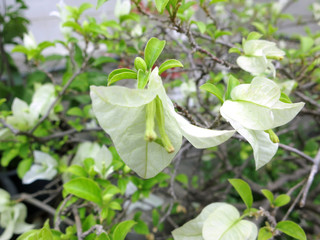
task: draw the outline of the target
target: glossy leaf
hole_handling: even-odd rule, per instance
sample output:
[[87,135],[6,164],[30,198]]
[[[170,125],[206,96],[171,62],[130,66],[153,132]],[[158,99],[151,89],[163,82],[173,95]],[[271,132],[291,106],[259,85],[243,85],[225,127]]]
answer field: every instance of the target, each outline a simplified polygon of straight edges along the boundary
[[281,221],[276,225],[276,229],[277,229],[282,232],[286,234],[287,235],[299,240],[307,240],[306,235],[303,229],[297,224],[291,221]]
[[231,93],[234,88],[240,84],[239,80],[233,76],[231,74],[228,79],[227,85],[227,89],[225,95],[225,100],[227,100],[231,99]]
[[269,228],[263,227],[261,228],[260,228],[258,236],[258,240],[268,240],[272,238],[273,237],[272,233],[267,229]]
[[68,182],[63,185],[65,190],[70,193],[80,198],[82,198],[86,200],[94,202],[101,206],[102,204],[102,193],[100,188],[97,183],[90,179],[82,177],[78,178],[75,178]]
[[122,72],[115,75],[113,75],[110,79],[110,74],[108,80],[108,85],[110,85],[120,80],[127,79],[137,79],[137,73],[133,71],[132,72],[130,71],[124,71]]
[[138,82],[138,89],[144,89],[148,82],[148,80],[150,73],[148,72],[146,72],[141,69],[139,69],[138,72],[137,76]]
[[223,99],[223,94],[219,88],[214,85],[210,83],[206,83],[201,86],[200,85],[200,89],[204,90],[216,96],[223,105],[224,100]]
[[144,55],[146,64],[147,64],[148,69],[151,69],[158,58],[163,50],[167,41],[163,40],[162,41],[156,38],[151,38],[148,42],[145,48]]
[[267,198],[271,205],[272,203],[273,205],[274,197],[274,196],[272,192],[266,189],[262,189],[261,191],[266,198]]
[[96,9],[100,8],[104,3],[108,1],[109,0],[98,0],[97,4]]
[[277,207],[281,207],[289,203],[291,199],[289,195],[283,194],[279,195],[274,201],[274,205]]
[[159,13],[163,13],[164,10],[169,1],[170,0],[155,0],[156,7]]
[[253,202],[253,198],[251,189],[249,185],[244,181],[240,179],[230,179],[227,181],[229,181],[241,197],[244,202],[249,210],[249,208],[251,208]]
[[114,58],[105,56],[102,56],[96,59],[95,60],[92,64],[94,65],[92,66],[98,66],[105,63],[116,62],[117,62]]
[[166,60],[165,62],[160,65],[159,70],[159,75],[160,75],[165,71],[168,69],[174,68],[177,67],[183,67],[183,65],[180,61],[173,59],[169,59],[171,60]]
[[136,224],[136,222],[132,220],[129,220],[122,222],[118,224],[113,233],[113,239],[116,240],[124,240],[126,236],[134,225]]

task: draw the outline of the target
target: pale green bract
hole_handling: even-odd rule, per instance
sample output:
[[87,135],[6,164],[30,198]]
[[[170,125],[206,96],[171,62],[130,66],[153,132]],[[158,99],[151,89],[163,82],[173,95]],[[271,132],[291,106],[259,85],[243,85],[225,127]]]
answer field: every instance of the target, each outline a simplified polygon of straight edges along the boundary
[[[206,148],[216,146],[227,140],[233,135],[234,131],[221,131],[205,129],[192,125],[185,119],[176,113],[173,105],[171,101],[167,96],[161,80],[158,74],[158,68],[155,68],[150,75],[148,89],[131,89],[119,86],[101,87],[91,86],[90,96],[91,95],[93,110],[101,127],[109,134],[120,156],[129,167],[142,177],[147,178],[151,178],[168,166],[180,148],[182,143],[182,136],[186,137],[189,142],[197,148]],[[158,96],[162,102],[165,122],[165,130],[174,148],[174,152],[168,153],[163,146],[155,142],[150,142],[145,140],[146,120],[146,105],[155,99]],[[157,126],[155,130],[158,136],[160,131]]]
[[174,240],[255,240],[258,232],[255,224],[251,222],[246,220],[242,220],[239,213],[237,209],[231,205],[226,203],[212,203],[204,208],[200,214],[194,219],[188,222],[181,227],[177,229],[175,229],[172,233]]
[[57,173],[57,169],[56,169],[58,165],[57,161],[47,153],[46,153],[39,151],[34,151],[34,163],[29,170],[29,171],[25,173],[22,180],[23,184],[29,184],[37,180],[51,180],[55,177]]
[[276,44],[272,42],[264,40],[249,40],[244,42],[243,46],[244,56],[240,56],[237,60],[237,64],[244,70],[254,75],[259,75],[265,73],[269,70],[275,77],[275,68],[272,63],[272,59],[282,59],[285,54],[283,51],[276,47]]
[[35,49],[37,48],[37,44],[35,40],[34,35],[33,36],[32,32],[27,32],[29,33],[24,33],[23,36],[23,44],[26,48],[30,50]]
[[20,203],[13,205],[10,200],[10,196],[9,193],[2,189],[0,189],[0,228],[4,228],[4,232],[0,235],[0,240],[10,240],[14,233],[15,234],[20,234],[27,231],[31,230],[34,226],[35,225],[25,223],[25,219],[27,215],[27,209],[25,205],[21,203]]
[[[55,90],[53,84],[48,83],[38,87],[35,92],[32,99],[30,106],[24,101],[18,98],[15,98],[12,105],[12,116],[8,116],[6,119],[7,123],[18,129],[22,131],[26,131],[32,128],[36,124],[39,119],[40,115],[45,115],[55,98]],[[51,112],[49,117],[53,120],[56,116]]]
[[232,100],[226,100],[220,110],[221,114],[252,146],[257,169],[269,162],[275,154],[279,145],[271,141],[269,135],[265,131],[285,124],[292,120],[304,106],[304,103],[284,103],[279,100],[281,94],[280,87],[272,81],[263,77],[255,77],[250,84],[241,84],[234,88],[231,94]]

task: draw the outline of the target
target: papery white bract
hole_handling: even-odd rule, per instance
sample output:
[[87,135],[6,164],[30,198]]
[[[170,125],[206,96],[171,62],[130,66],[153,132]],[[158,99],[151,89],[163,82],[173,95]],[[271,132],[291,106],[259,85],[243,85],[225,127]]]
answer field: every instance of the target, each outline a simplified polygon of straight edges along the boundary
[[[7,122],[14,127],[22,131],[26,131],[32,128],[38,121],[40,116],[46,114],[55,98],[55,90],[53,84],[47,83],[37,88],[33,96],[30,106],[24,101],[18,98],[15,98],[12,105],[12,116],[8,116],[6,119]],[[53,111],[50,115],[51,118],[55,118]]]
[[257,169],[269,162],[275,154],[279,144],[271,142],[269,135],[265,131],[285,124],[292,120],[304,106],[304,103],[284,103],[279,100],[281,94],[280,87],[274,82],[266,78],[260,77],[255,77],[250,84],[241,84],[234,88],[231,94],[232,100],[226,100],[220,110],[222,116],[250,143],[254,151],[254,156]]
[[129,0],[117,0],[114,12],[114,14],[118,20],[121,16],[129,14],[131,9],[131,1]]
[[47,153],[46,153],[39,151],[34,151],[34,163],[29,170],[29,171],[25,173],[22,180],[23,184],[29,184],[37,180],[51,180],[55,177],[57,173],[57,169],[56,169],[58,165],[57,161]]
[[70,14],[68,10],[66,9],[66,5],[63,0],[60,0],[57,6],[59,10],[60,11],[54,11],[50,12],[49,16],[55,16],[61,19],[60,28],[61,31],[63,35],[67,38],[69,37],[72,32],[72,28],[63,26],[64,23],[70,20],[71,20]]
[[264,40],[249,40],[244,42],[243,46],[244,56],[240,56],[237,60],[237,64],[244,70],[254,75],[259,75],[265,73],[269,69],[273,74],[275,77],[275,69],[272,63],[272,59],[282,59],[285,54],[283,51],[276,47],[276,44],[272,42]]
[[[218,145],[227,140],[233,135],[234,131],[220,131],[205,129],[192,125],[180,115],[175,112],[174,107],[171,101],[167,96],[161,80],[158,74],[158,68],[155,68],[150,75],[148,89],[131,89],[119,86],[101,87],[91,86],[90,96],[91,95],[93,110],[101,127],[109,134],[120,156],[129,167],[142,177],[147,178],[151,178],[168,166],[180,148],[182,143],[182,136],[185,136],[189,142],[197,148],[205,148]],[[146,122],[146,106],[157,97],[161,100],[163,108],[165,123],[164,127],[175,151],[169,154],[163,146],[153,141],[151,142],[145,140]],[[159,130],[157,126],[155,130],[159,137]]]
[[37,44],[33,35],[32,32],[28,32],[27,35],[25,32],[23,35],[23,44],[27,49],[32,50],[30,49],[35,49],[37,48]]
[[249,221],[240,219],[240,215],[237,209],[231,205],[226,203],[212,203],[204,208],[200,214],[194,219],[188,222],[181,227],[174,230],[172,233],[174,240],[255,240],[258,232],[255,224]]
[[25,205],[21,203],[15,204],[13,205],[10,200],[10,196],[9,193],[2,189],[0,189],[0,226],[5,229],[4,230],[0,237],[0,240],[10,240],[14,233],[15,234],[20,234],[27,231],[32,229],[35,225],[25,223],[25,219],[27,215],[27,209]]
[[95,160],[94,170],[103,178],[107,178],[107,176],[113,172],[113,167],[112,167],[107,171],[106,171],[110,166],[113,158],[112,154],[109,149],[105,146],[100,147],[98,143],[94,142],[87,142],[89,141],[81,143],[78,147],[78,149],[74,158],[73,157],[72,164],[74,164],[83,165],[83,161],[87,158],[91,158]]

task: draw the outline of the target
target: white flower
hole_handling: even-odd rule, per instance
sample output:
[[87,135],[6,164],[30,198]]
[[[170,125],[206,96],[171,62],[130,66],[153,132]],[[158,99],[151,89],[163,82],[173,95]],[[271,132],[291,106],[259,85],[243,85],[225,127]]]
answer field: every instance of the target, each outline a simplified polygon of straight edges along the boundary
[[304,106],[304,103],[284,103],[279,101],[281,93],[280,88],[277,84],[267,78],[259,77],[255,77],[250,84],[243,84],[239,85],[232,90],[231,95],[232,100],[226,100],[220,110],[222,115],[252,146],[257,169],[269,162],[275,154],[279,145],[273,142],[265,131],[285,124],[292,120]]
[[38,48],[37,47],[37,44],[33,35],[32,32],[28,32],[27,35],[25,32],[23,35],[23,42],[24,46],[29,50]]
[[272,60],[277,59],[281,60],[285,54],[283,51],[276,47],[275,43],[263,40],[249,40],[244,42],[243,49],[245,56],[240,56],[237,60],[237,64],[244,70],[254,75],[259,75],[266,72],[268,70],[272,72],[275,77],[275,68],[272,63]]
[[34,151],[34,163],[26,174],[24,175],[22,180],[23,184],[29,184],[37,180],[51,180],[56,176],[57,172],[57,168],[58,164],[56,160],[47,153],[46,153],[39,151]]
[[115,8],[114,13],[117,19],[118,17],[118,20],[121,16],[129,14],[131,9],[131,1],[129,0],[117,0]]
[[0,237],[0,240],[10,240],[14,233],[15,234],[20,234],[27,231],[31,230],[34,226],[30,224],[25,223],[25,219],[27,214],[27,210],[24,204],[20,203],[13,205],[10,200],[10,196],[7,192],[2,189],[0,189],[0,226],[5,229],[4,230]]
[[71,16],[70,13],[66,7],[66,5],[63,0],[60,0],[58,4],[57,5],[57,9],[58,7],[59,11],[54,11],[50,12],[49,16],[55,16],[61,19],[60,28],[61,31],[63,35],[67,38],[69,37],[72,31],[72,28],[68,27],[64,27],[63,24],[68,21],[71,20]]
[[172,233],[174,240],[228,240],[232,239],[243,240],[256,240],[258,233],[257,228],[255,224],[249,221],[245,220],[241,220],[240,215],[237,209],[231,205],[226,203],[212,203],[204,208],[201,212],[196,218],[191,220],[182,226],[174,230]]
[[[131,89],[119,86],[101,87],[91,86],[90,96],[91,95],[93,110],[101,127],[109,134],[120,156],[128,166],[132,169],[139,175],[145,178],[151,178],[168,166],[180,148],[182,143],[182,136],[186,137],[196,148],[206,148],[218,145],[227,140],[233,135],[234,131],[221,131],[205,129],[192,125],[185,119],[174,111],[174,107],[171,101],[167,96],[161,80],[158,74],[158,68],[155,68],[150,75],[149,80],[148,89]],[[157,124],[154,123],[156,118]],[[160,140],[157,136],[161,136]]]
[[72,164],[82,165],[84,160],[87,158],[91,158],[95,160],[94,170],[103,178],[107,178],[107,176],[113,172],[113,167],[110,167],[113,158],[112,154],[109,149],[105,146],[100,147],[98,143],[94,142],[82,142],[78,147],[78,149],[75,156],[72,161]]
[[[15,98],[12,105],[12,116],[7,117],[6,121],[11,125],[16,128],[22,131],[26,131],[32,128],[36,124],[38,120],[41,115],[45,115],[55,98],[55,92],[53,84],[48,83],[38,87],[33,96],[30,106],[24,101],[18,98]],[[54,113],[51,113],[52,118]]]

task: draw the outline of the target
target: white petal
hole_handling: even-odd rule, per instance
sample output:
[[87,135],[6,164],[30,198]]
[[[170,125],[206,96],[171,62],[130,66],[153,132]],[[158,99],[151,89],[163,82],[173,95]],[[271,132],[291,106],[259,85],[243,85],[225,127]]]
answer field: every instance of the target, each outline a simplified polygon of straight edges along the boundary
[[[5,227],[5,229],[1,236],[0,235],[0,240],[10,240],[13,234],[14,229],[15,225],[15,222],[14,221],[10,219],[10,220],[5,223],[6,224],[1,224],[4,229]],[[7,212],[6,213],[2,213],[2,218],[4,217],[3,214],[9,215],[11,213]]]
[[44,85],[39,87],[35,92],[33,96],[32,101],[30,105],[30,111],[34,112],[38,115],[45,115],[49,109],[51,104],[52,104],[55,99],[55,90],[53,84],[46,84]]
[[277,57],[282,58],[285,54],[286,53],[274,45],[273,46],[269,46],[264,48],[263,51],[263,53],[266,55],[264,56],[271,57]]
[[248,72],[249,72],[254,75],[258,75],[264,73],[267,69],[267,62],[265,58],[261,56],[253,56],[249,57],[245,56],[241,56],[237,58],[237,63],[239,66],[239,67]]
[[35,225],[29,224],[28,224],[24,222],[27,216],[27,209],[25,205],[21,203],[17,203],[13,208],[14,214],[13,220],[14,218],[15,224],[14,233],[19,234],[23,233],[23,232],[31,230],[34,226]]
[[84,160],[87,158],[92,158],[94,159],[100,150],[101,148],[98,143],[86,141],[80,144],[79,145],[75,156],[72,160],[72,164],[82,165]]
[[23,184],[29,184],[37,180],[51,180],[56,176],[57,172],[57,171],[55,168],[51,167],[46,167],[39,165],[36,164],[32,165],[28,172],[27,171],[22,180]]
[[37,48],[37,44],[33,35],[31,32],[28,32],[28,34],[24,33],[23,36],[23,40],[24,46],[28,49],[35,49]]
[[203,229],[202,232],[204,240],[256,240],[257,235],[258,231],[256,226],[254,223],[244,220],[240,220],[240,216],[238,210],[233,206],[228,204],[224,204],[213,211],[205,221],[203,225]]
[[201,212],[196,218],[189,221],[182,226],[174,230],[172,233],[174,240],[203,240],[202,233],[203,224],[204,222],[210,215],[213,212],[218,208],[225,205],[225,203],[212,203],[204,208]]
[[57,161],[47,153],[46,153],[39,151],[35,150],[37,151],[34,151],[34,162],[42,165],[50,167],[54,167],[58,165]]
[[199,149],[213,147],[219,145],[224,142],[228,140],[234,133],[236,131],[232,130],[214,130],[202,128],[196,126],[191,124],[185,119],[177,113],[173,113],[178,123],[181,130],[183,136],[195,147]]
[[[97,118],[100,125],[111,137],[120,156],[128,166],[136,172],[142,177],[147,178],[153,177],[165,168],[171,161],[181,147],[182,137],[176,122],[169,113],[169,111],[164,105],[165,123],[166,132],[176,152],[170,154],[161,146],[153,142],[146,142],[144,138],[145,128],[145,104],[153,100],[156,95],[153,91],[143,90],[135,90],[119,87],[110,87],[106,88],[100,87],[91,87],[91,95],[94,113]],[[109,93],[115,96],[110,98]]]
[[279,99],[281,94],[279,86],[274,82],[266,78],[262,77],[256,77],[252,80],[251,84],[243,84],[239,85],[232,90],[231,96],[233,100],[242,100],[252,102],[263,106],[272,107]]
[[102,146],[97,154],[94,158],[95,162],[95,166],[94,167],[97,172],[102,173],[100,172],[104,169],[102,168],[107,168],[109,167],[111,163],[113,158],[112,154],[109,149],[105,146]]
[[266,130],[271,129],[274,125],[274,116],[271,109],[254,103],[242,101],[233,101],[227,100],[220,109],[220,113],[226,120],[231,121],[235,121],[244,127],[249,129],[258,130]]
[[274,124],[272,128],[274,128],[285,124],[291,121],[300,111],[304,106],[304,104],[303,102],[295,103],[284,103],[279,101],[279,102],[275,104],[272,108],[272,112],[274,116]]
[[230,121],[230,124],[247,140],[253,149],[254,157],[255,161],[256,169],[259,169],[270,161],[276,153],[278,148],[278,143],[273,143],[270,139],[269,134],[268,134],[263,131],[258,131],[246,129],[242,127],[242,126],[235,122]]
[[276,44],[273,42],[268,41],[264,40],[248,40],[247,42],[246,40],[243,46],[244,52],[246,55],[261,56],[265,56],[264,49],[268,48],[275,47]]

